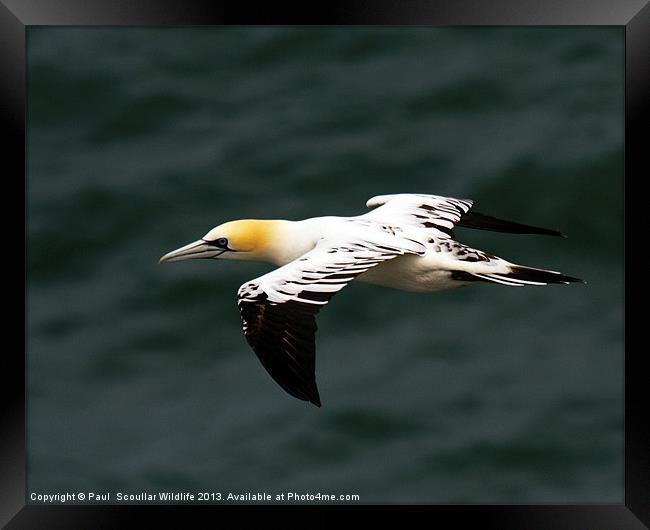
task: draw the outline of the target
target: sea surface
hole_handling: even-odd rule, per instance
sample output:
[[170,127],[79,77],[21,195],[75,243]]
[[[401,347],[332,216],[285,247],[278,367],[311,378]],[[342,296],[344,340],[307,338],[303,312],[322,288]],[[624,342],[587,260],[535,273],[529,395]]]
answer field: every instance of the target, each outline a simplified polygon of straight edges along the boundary
[[[28,493],[87,492],[107,493],[174,492],[358,494],[361,502],[490,503],[623,502],[623,29],[614,27],[502,28],[28,28]],[[317,373],[323,408],[290,398],[272,381],[244,340],[234,296],[241,284],[272,269],[264,264],[199,261],[158,266],[159,256],[198,238],[223,221],[240,218],[300,218],[364,213],[368,197],[395,192],[429,193],[474,199],[479,212],[564,231],[569,239],[456,230],[461,241],[513,261],[586,278],[586,285],[515,288],[483,284],[436,294],[416,295],[353,282],[318,316]]]

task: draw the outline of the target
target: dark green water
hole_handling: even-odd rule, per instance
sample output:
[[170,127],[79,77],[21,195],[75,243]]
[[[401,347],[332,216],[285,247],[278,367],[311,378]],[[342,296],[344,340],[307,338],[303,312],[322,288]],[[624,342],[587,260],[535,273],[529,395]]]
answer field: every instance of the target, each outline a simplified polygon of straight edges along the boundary
[[[248,491],[357,493],[364,502],[621,502],[623,497],[623,177],[623,32],[621,28],[371,29],[30,29],[28,85],[28,487],[30,492]],[[321,215],[357,215],[371,195],[398,192],[418,192],[473,198],[482,212],[565,231],[569,240],[457,230],[458,239],[507,259],[583,277],[589,284],[519,289],[488,285],[429,295],[414,295],[361,284],[348,286],[319,317],[317,373],[323,409],[292,399],[274,384],[244,341],[234,298],[238,286],[270,269],[269,265],[203,261],[158,266],[158,257],[227,220],[252,217],[297,219]]]

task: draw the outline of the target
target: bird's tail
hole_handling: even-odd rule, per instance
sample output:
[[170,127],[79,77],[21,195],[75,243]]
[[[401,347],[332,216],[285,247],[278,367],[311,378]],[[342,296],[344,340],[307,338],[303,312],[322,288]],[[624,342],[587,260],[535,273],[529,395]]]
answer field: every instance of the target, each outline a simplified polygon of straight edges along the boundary
[[[516,265],[511,265],[508,273],[462,273],[463,278],[458,277],[456,279],[467,281],[482,281],[512,286],[537,285],[559,284],[580,283],[586,283],[584,280],[566,275],[559,272]],[[458,271],[455,275],[458,276]]]

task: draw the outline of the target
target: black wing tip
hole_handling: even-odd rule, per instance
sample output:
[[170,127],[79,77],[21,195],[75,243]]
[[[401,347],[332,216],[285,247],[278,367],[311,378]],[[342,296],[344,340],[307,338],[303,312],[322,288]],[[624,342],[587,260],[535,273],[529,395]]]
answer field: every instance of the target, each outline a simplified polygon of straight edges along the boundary
[[564,239],[568,239],[568,236],[563,232],[557,229],[538,229],[538,231],[532,233],[534,234],[545,235],[563,238]]
[[551,229],[529,226],[531,225],[525,225],[518,223],[511,223],[519,226],[517,227],[524,227],[520,230],[522,231],[514,232],[529,235],[542,235],[562,238],[567,239],[568,237],[565,233],[557,229]]
[[506,220],[483,214],[473,210],[463,215],[457,225],[458,227],[484,230],[516,234],[539,235],[553,236],[557,237],[568,238],[561,230],[543,228]]
[[308,401],[317,407],[321,407],[322,405],[318,389],[314,381],[314,385],[313,387],[309,393],[308,397]]
[[295,390],[284,387],[285,391],[292,396],[302,401],[310,403],[319,408],[323,406],[322,405],[317,389],[315,392],[301,393],[295,392]]
[[278,384],[291,396],[304,402],[310,403],[320,408],[322,405],[320,397],[317,388],[308,389],[303,386],[301,387],[297,386],[291,382],[277,380],[275,375],[271,374]]
[[304,402],[308,402],[317,407],[320,408],[322,407],[322,403],[317,391],[314,393],[297,393],[292,389],[290,390],[284,386],[284,390],[293,397],[298,399]]
[[[531,234],[545,235],[564,238],[567,239],[568,237],[565,233],[558,229],[543,228],[535,227],[529,227],[533,230]],[[528,227],[530,225],[521,225]]]
[[565,276],[563,277],[564,281],[563,283],[568,284],[574,283],[587,284],[587,281],[583,279],[575,277]]
[[567,235],[563,232],[557,229],[540,229],[543,230],[547,230],[544,232],[540,232],[541,235],[546,235],[558,237],[565,239],[568,239],[568,235]]

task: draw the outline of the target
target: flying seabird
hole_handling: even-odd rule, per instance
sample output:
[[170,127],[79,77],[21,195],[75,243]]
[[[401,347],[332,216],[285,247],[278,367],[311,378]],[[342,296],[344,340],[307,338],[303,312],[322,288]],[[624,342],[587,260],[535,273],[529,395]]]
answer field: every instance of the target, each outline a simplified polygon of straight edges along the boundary
[[510,233],[565,236],[560,232],[503,220],[471,211],[473,201],[425,194],[394,194],[373,197],[367,202],[370,212],[354,217],[316,217],[299,221],[247,219],[227,222],[212,229],[203,238],[162,256],[159,263],[195,259],[222,259],[269,262],[279,268],[243,284],[238,291],[237,300],[246,339],[272,378],[292,396],[321,406],[315,375],[315,316],[332,297],[353,280],[413,292],[433,292],[483,282],[512,286],[563,284],[584,281],[557,272],[518,265],[455,241],[453,231],[455,226]]

